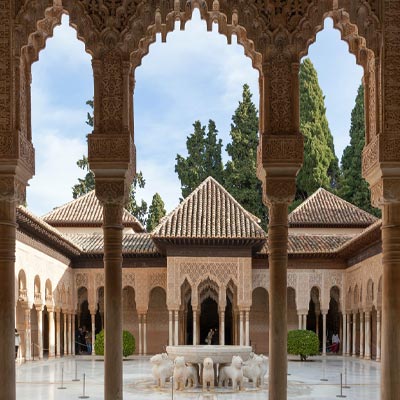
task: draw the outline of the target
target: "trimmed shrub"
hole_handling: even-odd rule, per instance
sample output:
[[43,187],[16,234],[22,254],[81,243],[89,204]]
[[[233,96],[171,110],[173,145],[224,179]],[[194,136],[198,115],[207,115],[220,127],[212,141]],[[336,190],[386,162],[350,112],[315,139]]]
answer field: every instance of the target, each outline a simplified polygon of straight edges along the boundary
[[[123,331],[123,357],[127,357],[133,354],[135,350],[135,339],[133,335],[129,332],[127,331]],[[104,330],[101,331],[101,332],[96,335],[96,338],[94,347],[96,355],[104,355]]]
[[307,330],[293,330],[288,332],[287,349],[288,354],[295,355],[299,355],[302,361],[306,361],[307,357],[317,355],[319,354],[319,339],[315,332]]

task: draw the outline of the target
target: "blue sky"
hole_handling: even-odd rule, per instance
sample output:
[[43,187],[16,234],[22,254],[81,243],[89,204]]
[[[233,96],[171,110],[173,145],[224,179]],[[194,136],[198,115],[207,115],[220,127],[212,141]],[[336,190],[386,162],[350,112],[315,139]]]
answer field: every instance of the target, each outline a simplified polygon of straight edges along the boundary
[[[244,55],[243,47],[235,43],[228,45],[225,37],[217,33],[217,28],[208,33],[196,10],[193,19],[187,25],[185,31],[176,30],[168,35],[166,43],[161,43],[160,36],[135,72],[136,85],[134,99],[135,129],[135,141],[137,149],[137,168],[142,171],[146,181],[146,187],[137,193],[149,203],[154,193],[159,192],[166,204],[167,212],[179,203],[180,183],[174,170],[176,154],[186,155],[186,138],[192,131],[192,123],[197,119],[206,125],[209,118],[215,121],[225,148],[230,139],[229,132],[232,114],[240,101],[243,83],[248,83],[253,93],[253,101],[258,107],[258,73],[251,65],[251,60]],[[39,216],[72,199],[72,187],[85,173],[76,166],[76,161],[87,152],[86,136],[91,128],[85,124],[86,114],[89,110],[85,103],[93,97],[93,82],[90,56],[85,53],[83,44],[76,39],[76,32],[68,26],[68,18],[64,15],[62,26],[55,28],[54,37],[47,41],[46,49],[41,52],[39,61],[32,66],[32,120],[33,140],[36,151],[36,175],[31,181],[27,193],[28,207]],[[349,142],[350,115],[362,76],[362,70],[355,62],[355,57],[349,54],[347,44],[340,40],[340,33],[332,28],[332,22],[328,19],[325,23],[325,29],[318,34],[316,42],[310,47],[309,56],[317,70],[320,84],[324,93],[329,123],[334,139],[336,153],[340,160],[344,148]]]

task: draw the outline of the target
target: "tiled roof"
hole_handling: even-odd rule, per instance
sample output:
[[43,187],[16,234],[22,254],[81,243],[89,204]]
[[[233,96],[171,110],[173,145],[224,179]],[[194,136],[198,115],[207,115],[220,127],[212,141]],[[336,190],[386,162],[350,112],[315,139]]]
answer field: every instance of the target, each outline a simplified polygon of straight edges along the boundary
[[[138,233],[133,234],[123,234],[122,249],[123,254],[142,255],[158,255],[159,253],[153,241],[148,233]],[[97,233],[90,234],[80,233],[74,234],[64,234],[67,238],[81,248],[84,253],[91,254],[103,254],[104,248],[103,234]]]
[[[293,255],[298,254],[320,255],[323,254],[333,254],[343,245],[354,237],[354,235],[328,235],[296,234],[289,234],[288,241],[288,253]],[[268,242],[266,242],[259,254],[268,254]]]
[[[96,196],[94,190],[70,202],[51,211],[43,216],[42,219],[53,226],[102,226],[103,214],[103,208]],[[132,227],[137,232],[143,232],[144,229],[140,222],[131,214],[126,210],[124,210],[123,217],[123,225],[126,227]]]
[[376,217],[344,200],[324,189],[320,188],[312,195],[294,210],[289,216],[289,225],[293,227],[305,226],[306,227],[318,226],[333,227],[366,227],[377,221]]
[[174,210],[166,217],[161,222],[152,232],[153,237],[159,239],[206,239],[210,240],[215,239],[264,239],[267,235],[257,223],[254,216],[248,212],[215,180],[211,177],[209,177],[196,189]]
[[24,231],[37,238],[40,238],[47,243],[51,244],[63,252],[69,255],[78,255],[80,251],[80,248],[70,241],[58,230],[41,219],[42,218],[36,216],[23,206],[19,206],[16,213],[18,229]]

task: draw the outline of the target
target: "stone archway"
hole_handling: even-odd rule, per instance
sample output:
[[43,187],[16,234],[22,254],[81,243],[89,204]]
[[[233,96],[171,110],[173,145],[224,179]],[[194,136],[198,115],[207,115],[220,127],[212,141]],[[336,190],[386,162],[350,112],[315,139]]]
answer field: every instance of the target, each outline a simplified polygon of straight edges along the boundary
[[[123,319],[123,329],[128,331],[134,335],[136,344],[140,343],[141,335],[139,328],[139,319],[137,309],[136,307],[135,292],[134,288],[131,286],[125,286],[122,291]],[[137,344],[135,353],[139,353],[139,347]]]
[[219,287],[214,281],[207,279],[198,285],[198,290],[200,310],[199,333],[199,344],[205,344],[207,336],[211,330],[215,331],[212,337],[212,344],[219,344],[219,328],[220,330],[218,313],[219,299]]
[[[333,286],[330,290],[330,298],[329,307],[326,319],[326,334],[330,344],[333,334],[338,334],[341,341],[343,343],[342,330],[342,317],[340,301],[340,290],[337,286]],[[340,347],[341,351],[343,350],[341,344]]]

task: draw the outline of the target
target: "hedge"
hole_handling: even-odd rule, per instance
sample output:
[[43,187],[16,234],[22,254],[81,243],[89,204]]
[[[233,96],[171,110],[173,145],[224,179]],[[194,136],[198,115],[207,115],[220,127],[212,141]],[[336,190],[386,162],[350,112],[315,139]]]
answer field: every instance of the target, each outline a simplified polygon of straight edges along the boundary
[[[123,357],[127,357],[131,355],[135,352],[135,339],[133,335],[129,332],[127,331],[123,331]],[[96,355],[104,355],[104,330],[101,331],[101,332],[96,335],[96,338],[94,347]]]
[[310,356],[319,355],[319,339],[315,332],[307,330],[293,330],[288,332],[287,349],[288,354],[295,355],[299,355],[301,360],[304,361]]

